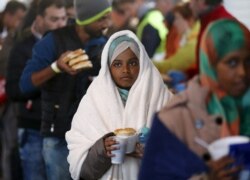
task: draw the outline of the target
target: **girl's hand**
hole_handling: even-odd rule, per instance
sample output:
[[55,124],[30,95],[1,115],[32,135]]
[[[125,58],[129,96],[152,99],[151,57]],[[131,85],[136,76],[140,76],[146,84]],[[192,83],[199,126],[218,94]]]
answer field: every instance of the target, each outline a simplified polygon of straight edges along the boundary
[[127,154],[130,156],[137,158],[142,158],[142,157],[144,153],[144,145],[143,145],[139,143],[137,143],[136,146],[135,151],[133,153]]
[[120,143],[116,141],[113,136],[111,136],[109,137],[104,138],[104,145],[106,152],[107,157],[111,157],[115,156],[111,153],[111,151],[119,149],[119,147],[115,146],[112,145],[118,144]]

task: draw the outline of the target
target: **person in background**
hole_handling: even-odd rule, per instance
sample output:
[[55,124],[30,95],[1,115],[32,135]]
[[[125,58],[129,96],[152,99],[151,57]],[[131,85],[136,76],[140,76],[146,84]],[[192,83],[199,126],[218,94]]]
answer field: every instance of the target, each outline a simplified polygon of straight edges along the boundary
[[[133,25],[134,23],[136,28],[136,33],[139,38],[145,47],[146,50],[150,58],[154,56],[154,54],[157,54],[161,56],[164,54],[162,47],[165,43],[165,39],[164,35],[166,35],[167,31],[163,21],[164,18],[162,13],[168,10],[171,4],[172,3],[168,4],[168,0],[164,1],[156,1],[158,2],[157,7],[155,2],[153,2],[145,0],[133,0],[125,2],[121,5],[120,5],[119,9],[124,12],[128,12],[131,16],[130,21]],[[159,52],[156,53],[156,52],[157,47]]]
[[0,15],[0,75],[5,77],[6,65],[9,53],[13,40],[15,33],[20,25],[24,17],[26,12],[26,8],[24,4],[20,2],[16,1],[9,1],[6,6],[4,10]]
[[40,0],[32,0],[30,4],[29,5],[27,12],[23,20],[17,33],[18,33],[17,36],[17,42],[19,39],[19,37],[22,37],[23,30],[24,32],[25,30],[30,28],[33,23],[35,19],[37,14],[37,10]]
[[113,0],[112,3],[112,9],[111,16],[112,24],[110,28],[108,30],[107,35],[110,36],[114,33],[121,30],[130,30],[134,32],[135,32],[136,27],[132,24],[133,14],[129,11],[128,10],[126,11],[125,9],[131,9],[133,5],[134,3],[135,5],[135,0]]
[[170,71],[173,70],[177,70],[182,72],[188,75],[188,70],[194,66],[195,66],[195,51],[200,24],[199,23],[193,15],[192,11],[189,7],[189,3],[185,3],[183,4],[179,4],[175,6],[172,12],[174,16],[173,24],[173,28],[177,29],[179,39],[178,43],[178,47],[177,51],[168,58],[165,59],[161,61],[154,61],[154,63],[158,69],[162,74],[166,74]]
[[139,19],[139,21],[136,33],[138,37],[141,41],[145,47],[146,50],[150,58],[157,59],[157,60],[162,59],[165,55],[165,47],[167,30],[165,25],[164,22],[164,16],[173,8],[174,4],[174,0],[156,0],[155,3],[155,7],[153,8],[149,8],[144,4],[138,8],[137,12]]
[[66,10],[68,21],[67,25],[68,24],[74,24],[75,22],[76,14],[74,6],[74,1],[72,0],[65,0],[66,6]]
[[[80,100],[85,93],[88,87],[91,82],[90,77],[98,74],[100,67],[100,53],[107,39],[103,36],[103,31],[109,27],[111,6],[107,0],[75,0],[74,5],[76,12],[76,23],[59,29],[46,34],[46,36],[34,46],[32,56],[26,65],[20,79],[20,88],[23,93],[30,93],[36,91],[37,89],[41,90],[42,104],[42,121],[41,132],[43,136],[43,152],[47,173],[48,180],[70,179],[69,166],[67,160],[68,152],[67,144],[65,140],[65,134],[70,128],[72,119]],[[81,70],[76,70],[65,61],[68,54],[80,48],[86,51],[84,53],[85,60],[90,60],[94,68]]]
[[146,146],[139,179],[145,180],[150,179],[190,179],[195,178],[200,179],[201,177],[213,180],[236,179],[235,175],[242,167],[232,165],[235,161],[230,157],[226,156],[216,161],[209,158],[208,149],[201,144],[200,141],[209,144],[218,139],[224,137],[238,135],[250,136],[250,113],[249,109],[250,105],[249,97],[250,99],[249,81],[247,81],[247,75],[250,64],[250,31],[236,20],[223,19],[211,23],[203,34],[200,49],[200,74],[189,82],[187,90],[175,96],[172,101],[157,114],[155,115],[150,135]]
[[5,90],[5,84],[6,68],[10,50],[12,46],[15,39],[15,34],[19,27],[24,17],[26,12],[26,8],[24,4],[20,2],[16,1],[9,1],[6,6],[2,13],[0,13],[0,81],[1,87],[0,91],[1,92],[0,112],[2,128],[1,133],[2,148],[1,149],[1,160],[3,176],[3,179],[7,180],[12,179],[20,179],[21,173],[19,159],[17,148],[16,122],[15,113],[13,108],[6,97]]
[[65,5],[63,0],[42,0],[37,5],[37,14],[30,28],[26,29],[22,34],[19,41],[15,43],[10,53],[7,70],[6,91],[9,99],[16,104],[18,111],[17,117],[18,121],[18,132],[19,152],[22,165],[23,177],[24,180],[34,179],[39,180],[47,180],[43,156],[42,155],[42,149],[43,139],[40,133],[42,113],[41,112],[41,96],[40,91],[25,94],[20,91],[19,84],[20,77],[27,62],[31,57],[32,53],[32,49],[35,44],[36,43],[41,40],[42,36],[48,31],[60,28],[66,25],[67,19],[66,14]]
[[166,36],[165,53],[165,59],[175,54],[179,47],[179,42],[180,38],[177,30],[175,26],[174,25],[174,14],[172,10],[165,15],[165,17],[164,21],[166,28],[167,26],[168,32]]
[[202,35],[207,26],[212,22],[220,19],[225,18],[234,19],[234,17],[226,10],[222,4],[223,0],[190,0],[190,7],[192,10],[195,17],[199,19],[201,24],[200,30],[198,36],[198,41],[196,47],[196,66],[189,70],[190,74],[196,75],[199,71],[199,56],[200,58],[199,51],[200,43]]
[[136,180],[138,175],[140,160],[143,154],[142,150],[139,145],[133,154],[126,155],[124,163],[120,165],[111,164],[111,159],[113,147],[111,146],[117,143],[113,140],[114,130],[120,128],[133,128],[137,131],[143,128],[150,128],[152,115],[164,105],[168,102],[172,95],[168,90],[163,81],[159,73],[150,60],[143,46],[134,33],[128,30],[120,31],[112,35],[104,48],[102,55],[102,66],[99,74],[90,86],[86,94],[82,99],[77,111],[74,116],[71,128],[66,134],[66,138],[70,152],[68,158],[70,165],[70,169],[73,179],[113,179]]
[[23,18],[25,14],[26,9],[25,5],[19,2],[15,1],[12,1],[8,2],[3,12],[1,13],[0,14],[0,45],[1,49],[4,41],[4,40],[8,35],[9,34],[13,34],[17,29],[22,21]]

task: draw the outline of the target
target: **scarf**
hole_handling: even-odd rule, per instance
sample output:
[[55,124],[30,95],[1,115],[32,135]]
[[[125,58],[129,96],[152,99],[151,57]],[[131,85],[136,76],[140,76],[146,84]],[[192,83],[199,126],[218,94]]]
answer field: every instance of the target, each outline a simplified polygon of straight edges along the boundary
[[249,91],[240,97],[236,98],[229,95],[224,90],[220,88],[217,77],[216,72],[212,64],[214,64],[221,59],[226,55],[231,52],[239,50],[243,48],[248,48],[250,51],[250,32],[243,25],[236,21],[223,19],[215,22],[210,25],[207,29],[202,39],[200,51],[200,76],[201,84],[209,88],[211,92],[208,98],[207,109],[209,114],[219,115],[225,120],[222,127],[221,137],[226,136],[226,134],[237,135],[245,135],[250,136],[250,93]]
[[129,90],[124,89],[120,88],[118,88],[118,91],[120,95],[124,106],[126,105],[127,97],[128,99]]

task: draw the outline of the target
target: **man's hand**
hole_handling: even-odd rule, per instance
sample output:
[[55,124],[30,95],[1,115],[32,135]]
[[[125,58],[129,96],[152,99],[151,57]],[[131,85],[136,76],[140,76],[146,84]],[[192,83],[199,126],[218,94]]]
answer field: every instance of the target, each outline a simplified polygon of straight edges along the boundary
[[67,61],[64,60],[66,59],[68,54],[72,52],[73,51],[66,51],[66,52],[62,54],[56,62],[58,67],[60,70],[65,72],[71,75],[75,75],[80,71],[76,70],[75,70],[69,66]]
[[69,74],[74,75],[84,69],[88,69],[93,67],[92,63],[89,59],[89,57],[84,50],[80,49],[78,49],[74,51],[68,51],[62,54],[58,60],[57,61],[57,65],[59,69]]

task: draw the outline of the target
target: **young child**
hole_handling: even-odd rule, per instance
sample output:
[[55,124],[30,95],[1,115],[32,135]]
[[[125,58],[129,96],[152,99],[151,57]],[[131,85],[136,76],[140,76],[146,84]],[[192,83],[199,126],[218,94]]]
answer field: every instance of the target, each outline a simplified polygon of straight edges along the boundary
[[138,176],[140,161],[143,152],[138,151],[126,156],[123,164],[119,165],[111,165],[111,159],[112,155],[111,151],[115,149],[113,145],[117,143],[112,137],[115,129],[122,128],[133,128],[138,131],[142,128],[150,127],[153,114],[165,105],[169,100],[172,95],[168,90],[163,81],[158,71],[154,66],[148,56],[143,46],[136,36],[130,31],[121,31],[112,35],[104,48],[102,55],[101,69],[99,74],[90,86],[86,94],[82,99],[77,111],[74,116],[72,124],[71,130],[66,133],[66,138],[69,150],[68,162],[70,163],[70,171],[73,179],[79,179],[79,177],[86,179],[113,179],[136,180]]

